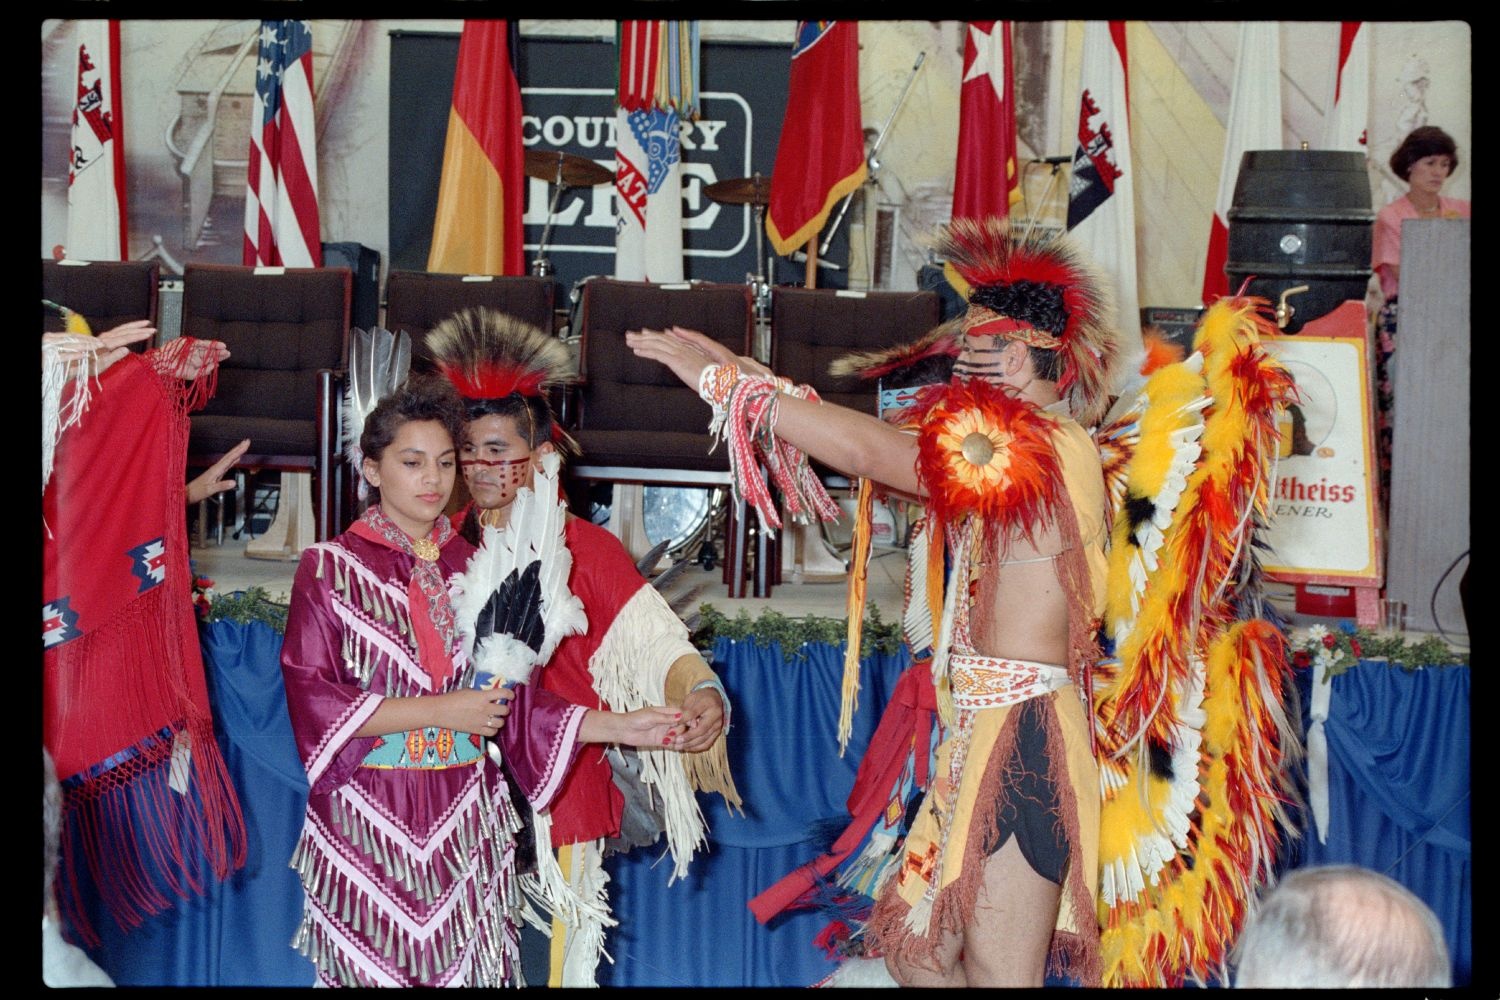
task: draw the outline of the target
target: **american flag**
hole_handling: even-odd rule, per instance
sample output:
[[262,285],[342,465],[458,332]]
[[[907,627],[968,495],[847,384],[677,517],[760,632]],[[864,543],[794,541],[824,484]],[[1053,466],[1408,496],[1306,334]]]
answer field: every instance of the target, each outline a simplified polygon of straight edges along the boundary
[[320,223],[318,215],[311,29],[308,21],[262,21],[257,61],[247,183],[243,264],[321,267]]

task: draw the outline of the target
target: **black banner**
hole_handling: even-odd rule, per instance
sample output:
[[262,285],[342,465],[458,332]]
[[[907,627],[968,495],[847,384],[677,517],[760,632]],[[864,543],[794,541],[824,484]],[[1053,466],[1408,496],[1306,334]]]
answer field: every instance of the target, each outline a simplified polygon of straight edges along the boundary
[[[687,279],[740,283],[756,270],[756,213],[751,207],[714,202],[703,191],[716,181],[771,174],[785,106],[791,45],[704,42],[701,48],[701,120],[681,125],[684,267]],[[389,227],[391,268],[407,270],[426,269],[459,41],[459,35],[395,32],[391,44]],[[519,59],[525,148],[577,154],[614,170],[616,114],[613,86],[618,54],[614,41],[521,37]],[[546,250],[563,293],[584,277],[614,273],[614,185],[605,183],[592,188],[563,189]],[[536,256],[554,190],[547,182],[527,177],[524,223],[527,267]],[[803,266],[777,257],[771,277],[775,283],[801,284]],[[825,259],[844,268],[848,260],[847,219]],[[820,269],[819,286],[845,288],[847,270]],[[761,254],[775,255],[762,235]]]

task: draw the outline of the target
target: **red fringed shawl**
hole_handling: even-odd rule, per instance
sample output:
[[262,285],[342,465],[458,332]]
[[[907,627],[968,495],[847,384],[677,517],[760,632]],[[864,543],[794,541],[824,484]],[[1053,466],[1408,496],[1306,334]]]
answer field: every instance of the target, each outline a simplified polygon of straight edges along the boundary
[[82,424],[65,433],[58,446],[54,473],[43,498],[44,574],[43,580],[44,744],[54,757],[65,797],[58,901],[68,922],[87,941],[95,940],[78,893],[81,863],[106,907],[122,926],[133,927],[172,904],[172,897],[205,891],[207,874],[220,879],[245,862],[246,836],[240,808],[213,733],[190,586],[185,509],[184,471],[189,425],[187,413],[213,395],[213,372],[187,383],[180,379],[181,364],[190,354],[191,342],[123,359],[104,373]]

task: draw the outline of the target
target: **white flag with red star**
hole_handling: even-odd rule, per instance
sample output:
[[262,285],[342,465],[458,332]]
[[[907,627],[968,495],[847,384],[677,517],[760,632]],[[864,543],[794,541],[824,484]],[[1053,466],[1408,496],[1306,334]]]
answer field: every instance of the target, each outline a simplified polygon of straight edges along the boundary
[[1141,351],[1133,186],[1129,117],[1126,37],[1124,21],[1086,21],[1084,30],[1077,141],[1070,180],[1067,225],[1071,238],[1093,264],[1110,279],[1115,298],[1121,375],[1134,371]]

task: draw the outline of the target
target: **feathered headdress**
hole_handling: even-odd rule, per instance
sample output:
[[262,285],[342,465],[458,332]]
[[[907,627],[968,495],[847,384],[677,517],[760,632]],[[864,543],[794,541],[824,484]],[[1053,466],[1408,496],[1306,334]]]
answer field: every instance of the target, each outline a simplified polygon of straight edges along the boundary
[[440,371],[466,400],[497,399],[514,394],[545,398],[546,389],[571,382],[574,376],[571,356],[563,342],[530,324],[511,315],[482,307],[458,311],[429,331],[424,340]]
[[951,321],[935,327],[916,341],[884,349],[852,352],[838,357],[829,364],[829,374],[835,377],[857,376],[867,380],[899,375],[926,362],[936,367],[946,366],[951,369],[951,362],[961,351],[960,339],[962,331],[956,323]]
[[343,429],[346,457],[352,468],[359,498],[363,501],[368,491],[368,485],[360,472],[363,459],[360,443],[366,420],[380,400],[392,394],[405,383],[409,372],[411,351],[409,335],[402,331],[395,334],[376,325],[367,332],[358,328],[350,330],[350,356],[343,411]]
[[1105,403],[1109,363],[1115,347],[1114,333],[1106,324],[1108,305],[1102,282],[1066,242],[1030,238],[1013,243],[1006,219],[992,217],[981,220],[955,219],[938,238],[936,248],[969,287],[966,296],[970,305],[960,324],[966,334],[999,336],[1061,353],[1058,392],[1073,397],[1073,414],[1084,424],[1092,423]]

